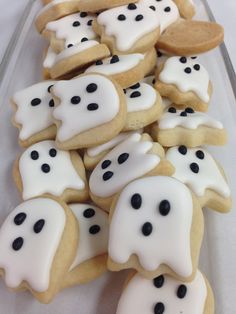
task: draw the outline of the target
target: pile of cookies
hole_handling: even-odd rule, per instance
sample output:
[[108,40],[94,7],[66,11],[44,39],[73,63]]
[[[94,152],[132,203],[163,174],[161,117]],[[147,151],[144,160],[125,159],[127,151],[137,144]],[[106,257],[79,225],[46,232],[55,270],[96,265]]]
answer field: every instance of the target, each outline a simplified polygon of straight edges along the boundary
[[224,145],[227,141],[226,131],[221,122],[208,115],[207,111],[211,100],[213,88],[207,69],[199,62],[197,55],[216,47],[223,41],[223,28],[215,23],[192,20],[195,10],[191,0],[143,0],[130,2],[126,0],[49,0],[38,14],[35,21],[37,29],[49,42],[49,46],[43,58],[43,75],[45,80],[15,93],[12,98],[14,110],[13,123],[19,130],[19,144],[25,149],[15,162],[13,171],[15,182],[23,200],[7,217],[0,230],[0,273],[4,278],[7,286],[14,290],[29,290],[40,302],[49,303],[60,290],[70,286],[90,282],[107,271],[131,270],[118,305],[117,314],[139,313],[143,314],[184,313],[209,314],[214,312],[213,294],[206,277],[197,269],[204,229],[203,209],[207,207],[226,214],[231,208],[230,190],[222,168],[203,145]]

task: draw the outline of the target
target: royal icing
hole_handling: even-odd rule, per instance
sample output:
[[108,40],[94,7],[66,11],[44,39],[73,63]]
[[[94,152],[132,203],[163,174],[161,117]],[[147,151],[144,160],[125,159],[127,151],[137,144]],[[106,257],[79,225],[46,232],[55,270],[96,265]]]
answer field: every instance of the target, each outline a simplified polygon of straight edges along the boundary
[[108,216],[105,212],[98,208],[94,206],[87,204],[71,204],[70,207],[78,221],[79,225],[79,241],[76,256],[70,270],[72,270],[84,262],[90,259],[103,254],[107,253],[108,241],[108,226],[109,228],[108,220]]
[[70,139],[74,136],[88,130],[109,122],[115,118],[119,111],[120,107],[120,102],[119,95],[113,83],[107,78],[98,74],[88,74],[69,81],[61,81],[55,84],[53,88],[53,92],[61,101],[59,106],[57,106],[53,113],[54,118],[61,121],[61,125],[58,129],[57,138],[60,141],[65,141]]
[[188,129],[196,129],[200,126],[205,126],[210,127],[212,128],[223,129],[223,127],[222,123],[211,117],[205,113],[195,111],[191,108],[187,108],[182,110],[178,110],[174,107],[170,107],[162,116],[158,122],[159,129],[171,129],[177,127],[182,127]]
[[0,229],[0,268],[4,269],[5,275],[5,281],[8,287],[13,288],[17,288],[25,280],[30,286],[30,287],[38,292],[45,292],[49,287],[51,269],[55,254],[59,246],[65,225],[66,221],[66,217],[62,206],[54,200],[43,198],[37,198],[25,202],[16,207],[7,218]]
[[125,314],[129,313],[142,314],[174,314],[172,313],[181,314],[203,314],[207,297],[207,287],[203,276],[198,270],[196,276],[192,282],[181,282],[167,275],[161,275],[153,280],[149,280],[137,274],[132,278],[124,290],[119,302],[116,314]]
[[201,147],[193,148],[188,148],[184,146],[180,146],[178,147],[174,147],[169,149],[166,154],[166,158],[172,163],[175,168],[175,172],[173,176],[184,183],[189,186],[198,197],[203,197],[207,189],[212,190],[217,193],[226,198],[230,196],[230,190],[228,185],[218,166],[212,156],[206,150]]
[[93,171],[90,177],[89,183],[91,192],[95,195],[101,197],[109,197],[120,191],[127,183],[139,177],[144,175],[156,167],[160,161],[160,157],[148,152],[153,148],[153,143],[150,141],[141,141],[141,134],[135,133],[119,144],[103,158]]
[[88,39],[92,39],[96,38],[96,35],[92,28],[92,21],[94,20],[94,16],[90,15],[85,12],[81,12],[66,16],[58,20],[50,22],[46,25],[46,30],[53,31],[57,39],[65,39],[65,48],[72,44],[74,45],[81,42],[81,40],[85,38]]
[[59,196],[67,189],[83,190],[85,188],[85,184],[75,169],[72,163],[69,152],[57,149],[54,141],[42,141],[31,146],[22,154],[19,160],[19,170],[23,188],[22,195],[24,200],[47,193]]
[[131,3],[128,5],[121,6],[114,8],[110,9],[99,14],[97,20],[98,24],[104,27],[104,31],[106,36],[111,36],[115,37],[116,42],[116,46],[119,51],[126,51],[133,47],[136,42],[149,33],[156,30],[160,26],[159,21],[156,17],[156,13],[144,5]]
[[130,54],[128,55],[118,55],[120,56],[114,55],[114,56],[97,61],[95,65],[90,66],[85,72],[87,73],[91,72],[104,74],[107,75],[113,75],[128,71],[132,69],[138,65],[143,59],[144,61],[145,55],[143,54]]
[[19,136],[20,140],[26,140],[30,137],[47,128],[53,124],[52,117],[52,112],[54,108],[54,102],[50,93],[50,88],[56,81],[46,81],[34,85],[16,93],[13,97],[13,101],[17,107],[14,119],[16,123],[21,125]]
[[190,57],[191,58],[181,57],[171,57],[166,60],[164,67],[159,76],[159,80],[164,83],[168,84],[172,84],[176,85],[179,90],[184,93],[189,92],[194,92],[201,100],[205,102],[209,102],[210,97],[208,93],[209,83],[209,75],[206,69],[196,61],[195,56],[194,58]]
[[129,258],[134,254],[138,257],[140,265],[147,271],[156,271],[161,264],[165,264],[175,271],[178,275],[186,277],[191,275],[192,271],[192,266],[190,242],[190,238],[193,210],[193,206],[192,197],[189,189],[182,183],[174,178],[162,176],[155,176],[138,179],[128,184],[121,193],[115,207],[110,227],[108,251],[110,257],[114,262],[122,264],[128,262]]
[[144,83],[141,82],[134,85],[129,88],[124,90],[126,98],[127,107],[127,111],[128,113],[133,112],[135,112],[149,109],[155,105],[157,100],[157,93],[155,89],[148,84]]

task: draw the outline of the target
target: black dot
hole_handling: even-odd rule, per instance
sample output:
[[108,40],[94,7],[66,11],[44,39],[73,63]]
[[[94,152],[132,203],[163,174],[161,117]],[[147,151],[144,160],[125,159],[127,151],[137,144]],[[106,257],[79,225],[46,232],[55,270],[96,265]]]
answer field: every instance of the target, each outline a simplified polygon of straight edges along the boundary
[[197,56],[192,56],[191,59],[197,59]]
[[54,100],[52,98],[49,102],[49,107],[54,107],[55,103],[54,105]]
[[119,164],[123,164],[129,157],[129,154],[128,153],[125,153],[121,154],[118,158],[118,162]]
[[156,82],[156,80],[154,78],[152,81],[152,84],[155,84]]
[[166,12],[170,12],[171,10],[171,8],[169,6],[165,8],[164,11]]
[[157,51],[157,55],[159,58],[163,56],[163,54],[159,51]]
[[182,299],[186,296],[187,292],[187,287],[184,285],[180,285],[178,288],[177,293],[177,297],[180,299]]
[[34,225],[33,229],[36,234],[37,234],[41,232],[45,224],[45,220],[43,219],[41,219],[37,221]]
[[118,55],[113,55],[110,61],[110,65],[111,64],[119,62],[119,58]]
[[159,205],[159,211],[162,216],[167,216],[169,213],[171,208],[170,204],[168,200],[162,200]]
[[126,89],[123,89],[124,94],[128,93],[127,92]]
[[87,23],[88,26],[91,26],[93,21],[94,20],[89,20]]
[[135,91],[131,93],[130,98],[136,98],[141,96],[141,93],[139,91]]
[[95,103],[92,103],[88,105],[87,108],[88,111],[96,111],[99,107],[99,105]]
[[78,21],[74,21],[76,22],[73,22],[72,26],[75,27],[76,27],[80,26],[80,22]]
[[142,204],[142,198],[140,194],[136,193],[137,194],[133,194],[131,198],[131,206],[135,209],[137,210],[138,208],[139,210]]
[[178,150],[180,154],[185,155],[187,154],[187,147],[183,145],[179,146]]
[[41,99],[37,98],[35,98],[31,100],[31,104],[32,106],[36,106],[40,104],[41,103]]
[[196,153],[196,157],[199,159],[203,160],[205,156],[204,152],[202,150],[198,150]]
[[73,47],[73,44],[69,44],[68,43],[67,48],[69,48]]
[[191,163],[190,166],[191,171],[194,173],[198,173],[199,171],[199,167],[197,163]]
[[165,307],[163,303],[162,302],[158,302],[158,304],[157,302],[154,308],[154,314],[163,314],[165,310]]
[[46,164],[44,164],[41,166],[41,170],[45,173],[49,173],[50,171],[50,166],[49,165],[45,163]]
[[81,99],[80,96],[73,96],[71,99],[71,103],[75,105],[80,103]]
[[164,284],[164,282],[165,280],[163,275],[161,275],[153,279],[153,283],[156,288],[161,288]]
[[128,9],[130,10],[134,10],[138,7],[133,3],[130,3],[129,5],[128,3]]
[[140,88],[140,83],[137,83],[131,86],[130,85],[130,89],[136,89]]
[[108,171],[104,173],[103,176],[103,180],[106,181],[110,180],[114,174],[113,172],[109,171]]
[[84,210],[83,215],[85,218],[90,218],[94,216],[95,216],[95,210],[91,208],[87,208],[89,209]]
[[147,222],[143,224],[142,228],[142,232],[144,236],[148,236],[151,235],[153,228],[152,224],[149,222]]
[[95,235],[93,234],[97,234],[101,229],[99,225],[94,225],[89,228],[89,233]]
[[21,237],[19,237],[15,239],[12,244],[12,248],[16,251],[20,250],[22,248],[24,241],[25,240]]
[[120,14],[118,17],[119,22],[120,21],[122,21],[126,20],[126,16],[124,14]]
[[172,107],[171,106],[168,110],[168,112],[172,113],[176,113],[176,108]]
[[199,64],[195,64],[194,67],[195,70],[198,71],[200,70],[200,65]]
[[182,57],[178,60],[182,63],[186,63],[187,62],[187,58],[186,57]]
[[188,107],[184,110],[188,113],[193,114],[194,112],[194,110],[190,107]]
[[87,12],[81,12],[80,15],[80,17],[85,18],[83,17],[87,17],[88,13],[87,15]]
[[81,42],[85,42],[88,41],[88,38],[84,37],[81,39]]
[[136,21],[140,21],[144,19],[142,18],[144,18],[142,14],[140,14],[136,16],[135,19]]
[[21,225],[25,220],[27,216],[25,213],[21,212],[22,213],[18,213],[15,217],[14,219],[14,223],[17,225]]
[[148,7],[154,11],[156,11],[156,10],[155,6],[150,6]]
[[180,114],[180,116],[186,117],[187,116],[187,112],[186,111],[182,111]]
[[98,87],[97,84],[93,83],[91,83],[86,87],[86,91],[89,93],[92,93],[96,91]]
[[190,67],[188,67],[184,69],[185,73],[190,74],[192,71]]
[[32,160],[37,160],[39,157],[39,153],[35,150],[33,151],[32,151],[30,155]]
[[108,168],[111,164],[111,161],[110,160],[106,160],[102,162],[101,168],[104,169]]
[[101,60],[97,60],[95,64],[98,65],[102,65],[103,63],[103,61]]
[[57,153],[57,150],[55,148],[51,148],[49,151],[49,155],[52,157],[56,157]]
[[47,90],[48,90],[49,94],[51,90],[51,89],[53,86],[54,85],[50,85]]

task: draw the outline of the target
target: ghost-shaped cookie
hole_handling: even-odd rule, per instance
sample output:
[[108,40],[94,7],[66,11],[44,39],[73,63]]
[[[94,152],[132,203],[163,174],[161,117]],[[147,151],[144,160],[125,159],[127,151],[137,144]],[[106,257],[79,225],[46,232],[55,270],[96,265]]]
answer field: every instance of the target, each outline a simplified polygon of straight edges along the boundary
[[21,193],[24,200],[45,194],[51,194],[65,201],[76,201],[85,200],[88,195],[87,185],[83,163],[78,153],[74,151],[69,152],[67,151],[63,151],[57,148],[54,141],[43,141],[30,146],[17,160],[14,167],[14,178],[17,186]]
[[214,298],[209,284],[200,271],[197,271],[196,276],[191,282],[182,282],[167,275],[161,275],[152,280],[145,279],[145,278],[138,274],[134,275],[129,281],[127,285],[124,289],[118,304],[116,314],[125,314],[129,313],[144,314],[174,314],[172,313],[181,314],[204,314],[213,313],[214,309]]
[[16,92],[12,98],[12,102],[15,110],[13,121],[14,125],[19,128],[19,142],[23,147],[28,146],[40,140],[53,139],[56,135],[56,129],[52,119],[52,112],[54,108],[54,102],[50,93],[51,88],[56,81],[45,81],[31,86],[23,90]]
[[214,159],[206,149],[201,147],[191,148],[181,145],[182,146],[173,147],[168,150],[165,157],[174,165],[175,169],[174,177],[186,184],[196,195],[199,199],[203,207],[207,206],[212,209],[222,212],[227,212],[231,207],[231,193],[222,168]]
[[110,213],[111,217],[108,249],[109,257],[108,266],[110,270],[117,270],[129,268],[134,268],[143,275],[149,279],[164,273],[172,274],[178,278],[190,279],[194,277],[196,271],[203,232],[203,217],[201,209],[196,199],[189,189],[181,182],[172,177],[162,176],[154,176],[138,179],[128,184],[114,201]]

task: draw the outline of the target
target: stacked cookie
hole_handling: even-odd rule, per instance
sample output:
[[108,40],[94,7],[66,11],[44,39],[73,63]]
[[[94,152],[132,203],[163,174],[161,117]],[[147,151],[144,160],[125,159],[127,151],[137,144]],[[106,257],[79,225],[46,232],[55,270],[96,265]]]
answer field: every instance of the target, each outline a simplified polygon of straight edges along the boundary
[[41,302],[48,303],[61,290],[69,286],[90,282],[108,270],[113,271],[131,269],[117,309],[117,314],[138,313],[160,314],[165,313],[214,313],[213,295],[208,281],[198,268],[198,263],[204,228],[203,208],[208,207],[219,212],[228,212],[231,207],[230,190],[222,168],[202,145],[225,145],[228,138],[223,124],[207,114],[213,89],[207,69],[199,63],[197,55],[214,48],[220,44],[223,38],[223,29],[218,24],[191,20],[194,13],[194,6],[190,0],[143,0],[131,2],[124,0],[52,0],[41,10],[36,18],[36,28],[50,43],[43,60],[43,75],[45,80],[16,93],[12,98],[14,110],[13,123],[19,130],[19,144],[26,150],[16,159],[13,172],[16,185],[24,201],[12,211],[0,229],[0,274],[4,276],[6,285],[15,290],[27,289]]

